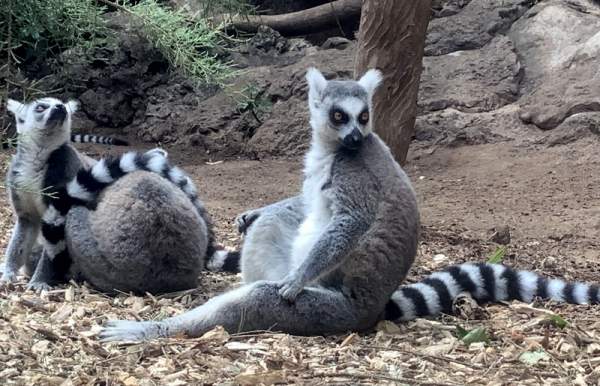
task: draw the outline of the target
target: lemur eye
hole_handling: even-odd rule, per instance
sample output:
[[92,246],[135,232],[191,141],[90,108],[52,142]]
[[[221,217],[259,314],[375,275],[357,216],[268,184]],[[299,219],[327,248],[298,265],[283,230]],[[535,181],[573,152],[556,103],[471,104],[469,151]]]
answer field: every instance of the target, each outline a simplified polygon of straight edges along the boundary
[[362,123],[360,124],[365,125],[369,120],[369,113],[368,111],[364,111],[360,114],[359,119],[359,123]]
[[342,111],[338,109],[333,109],[331,113],[331,118],[330,118],[334,124],[343,124],[347,122],[348,120],[348,116]]
[[17,119],[18,123],[22,124],[26,122],[22,119],[20,118]]
[[39,113],[43,112],[49,107],[46,105],[41,105],[41,104],[36,106],[35,111]]

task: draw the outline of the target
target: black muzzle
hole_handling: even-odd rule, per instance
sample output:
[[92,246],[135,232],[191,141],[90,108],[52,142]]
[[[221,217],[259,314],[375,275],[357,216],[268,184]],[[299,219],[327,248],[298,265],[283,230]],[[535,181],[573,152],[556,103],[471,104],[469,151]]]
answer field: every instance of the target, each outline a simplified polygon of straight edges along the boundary
[[353,129],[351,133],[347,135],[343,138],[343,143],[344,147],[354,150],[358,148],[359,148],[363,141],[363,136],[359,129],[355,128],[356,129]]

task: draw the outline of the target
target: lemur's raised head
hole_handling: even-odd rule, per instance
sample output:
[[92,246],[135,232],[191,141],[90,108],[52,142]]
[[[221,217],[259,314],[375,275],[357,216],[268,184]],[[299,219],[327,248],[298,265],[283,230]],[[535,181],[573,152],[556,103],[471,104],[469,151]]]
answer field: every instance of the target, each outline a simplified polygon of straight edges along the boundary
[[372,130],[370,115],[373,95],[375,90],[382,80],[382,73],[374,68],[366,72],[358,81],[350,80],[334,80],[328,81],[316,68],[310,68],[306,76],[309,88],[308,99],[311,118],[310,122],[313,130],[313,136],[329,145],[340,146],[350,149],[357,149]]
[[37,140],[42,140],[46,139],[53,143],[56,141],[62,143],[69,140],[71,125],[71,117],[78,107],[77,101],[69,101],[65,103],[55,98],[44,98],[25,104],[9,99],[7,105],[7,110],[11,112],[15,115],[17,132],[25,137],[31,137]]

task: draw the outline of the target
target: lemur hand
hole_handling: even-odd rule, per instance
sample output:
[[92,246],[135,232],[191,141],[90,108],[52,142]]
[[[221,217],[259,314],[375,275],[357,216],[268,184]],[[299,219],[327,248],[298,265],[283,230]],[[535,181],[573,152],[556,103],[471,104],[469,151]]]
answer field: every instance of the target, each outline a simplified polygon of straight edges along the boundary
[[285,277],[280,283],[281,285],[279,293],[283,298],[289,301],[294,301],[298,295],[303,289],[305,285],[300,276],[296,272],[292,272]]
[[239,234],[245,234],[247,230],[254,221],[259,217],[260,213],[258,210],[250,210],[243,213],[236,217],[235,222],[237,226]]

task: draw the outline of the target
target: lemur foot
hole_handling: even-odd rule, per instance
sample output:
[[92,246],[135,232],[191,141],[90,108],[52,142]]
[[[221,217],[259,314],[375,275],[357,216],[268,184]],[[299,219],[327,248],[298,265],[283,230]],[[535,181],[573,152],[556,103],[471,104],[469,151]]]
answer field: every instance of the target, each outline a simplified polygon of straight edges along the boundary
[[299,279],[297,275],[291,274],[284,278],[281,282],[281,286],[279,290],[279,295],[288,301],[293,302],[301,291],[302,291],[304,287],[304,283]]
[[235,222],[237,226],[239,234],[245,234],[247,230],[250,226],[259,216],[260,212],[256,210],[250,210],[241,214],[235,218]]
[[40,281],[30,281],[27,285],[27,289],[30,290],[37,292],[46,291],[50,290],[51,286],[47,283]]
[[13,283],[17,281],[17,277],[16,272],[12,271],[4,271],[1,277],[0,278],[0,285],[11,283]]
[[152,329],[156,324],[152,322],[148,321],[139,322],[135,321],[119,320],[111,320],[106,323],[99,335],[99,340],[103,342],[126,341],[138,342],[155,337],[152,333]]

